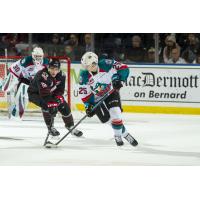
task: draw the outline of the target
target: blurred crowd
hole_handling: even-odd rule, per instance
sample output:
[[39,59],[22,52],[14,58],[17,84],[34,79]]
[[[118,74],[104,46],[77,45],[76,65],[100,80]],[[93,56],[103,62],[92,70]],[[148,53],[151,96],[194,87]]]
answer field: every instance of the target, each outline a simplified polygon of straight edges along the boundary
[[[158,52],[159,63],[170,63],[168,64],[176,63],[180,64],[191,63],[195,63],[200,64],[200,34],[194,33],[183,33],[173,34],[175,33],[158,34],[158,48],[155,52],[155,34],[151,33],[128,33],[124,34],[120,33],[97,33],[92,35],[91,33],[83,33],[77,34],[71,33],[33,33],[31,38],[31,48],[38,46],[42,47],[46,56],[68,56],[73,61],[80,61],[82,55],[88,51],[93,51],[101,57],[108,58],[113,58],[119,61],[135,63],[155,63],[155,53]],[[11,33],[3,34],[0,34],[0,56],[4,56],[6,48],[8,51],[8,56],[25,56],[30,55],[29,34],[23,33]]]

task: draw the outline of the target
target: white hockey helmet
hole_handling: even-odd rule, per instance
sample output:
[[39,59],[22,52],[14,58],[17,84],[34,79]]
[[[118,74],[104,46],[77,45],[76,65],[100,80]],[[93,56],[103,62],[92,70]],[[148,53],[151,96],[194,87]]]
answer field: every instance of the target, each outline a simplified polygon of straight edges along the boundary
[[42,63],[44,55],[43,49],[39,47],[35,47],[32,52],[32,54],[33,62],[37,65],[43,64]]
[[91,52],[86,52],[82,57],[81,59],[81,63],[83,68],[89,71],[93,71],[91,72],[97,71],[98,65],[98,57],[95,53]]

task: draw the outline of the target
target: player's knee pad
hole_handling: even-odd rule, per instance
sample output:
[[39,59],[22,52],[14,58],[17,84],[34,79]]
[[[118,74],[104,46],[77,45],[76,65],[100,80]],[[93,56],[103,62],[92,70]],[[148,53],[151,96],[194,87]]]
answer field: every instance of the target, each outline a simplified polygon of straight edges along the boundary
[[28,94],[27,92],[28,86],[22,83],[17,90],[17,92],[15,96],[14,97],[14,102],[12,102],[16,105],[15,106],[17,113],[19,113],[19,116],[22,117],[28,105]]
[[16,77],[11,73],[9,73],[6,77],[2,83],[2,91],[10,91],[15,90],[16,86],[18,83],[19,82],[17,77]]
[[121,114],[121,110],[120,107],[114,107],[110,109],[109,110],[111,118],[111,125],[114,130],[116,136],[117,135],[121,135],[122,133],[123,127],[123,123]]
[[120,120],[122,119],[122,116],[120,107],[113,107],[109,109],[109,110],[111,121],[115,119]]
[[54,116],[53,118],[52,116],[49,112],[48,110],[42,109],[42,112],[44,120],[47,126],[50,126],[48,125],[53,124],[54,120]]
[[64,116],[66,116],[70,114],[71,112],[71,110],[68,104],[66,103],[68,102],[65,102],[61,104],[58,106],[58,111]]
[[101,103],[101,107],[100,105],[96,110],[95,113],[101,122],[104,123],[108,122],[110,118],[110,115],[108,110],[104,103],[102,105]]

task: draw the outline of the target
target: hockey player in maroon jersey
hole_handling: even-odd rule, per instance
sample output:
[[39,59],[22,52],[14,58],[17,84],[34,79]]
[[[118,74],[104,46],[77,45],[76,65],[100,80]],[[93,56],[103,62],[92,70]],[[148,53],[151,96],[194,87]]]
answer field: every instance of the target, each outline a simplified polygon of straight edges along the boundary
[[[69,106],[65,100],[63,96],[65,88],[65,83],[66,77],[60,69],[60,64],[59,60],[55,59],[54,59],[50,61],[48,68],[46,68],[38,72],[31,83],[28,89],[29,101],[33,103],[42,108],[43,117],[49,131],[52,136],[57,136],[61,134],[55,129],[55,128],[53,124],[54,120],[54,118],[56,115],[58,111],[62,114],[62,118],[64,122],[67,129],[70,129],[73,125],[74,127],[74,122],[72,114]],[[72,130],[72,134],[78,137],[82,136],[82,132],[76,129]]]

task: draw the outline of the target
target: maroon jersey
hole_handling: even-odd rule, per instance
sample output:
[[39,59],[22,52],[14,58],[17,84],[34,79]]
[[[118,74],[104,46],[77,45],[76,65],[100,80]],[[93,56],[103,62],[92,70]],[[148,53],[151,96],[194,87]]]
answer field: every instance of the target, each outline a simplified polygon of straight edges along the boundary
[[63,72],[59,72],[56,76],[57,77],[53,77],[49,74],[48,69],[45,68],[37,73],[32,81],[31,81],[30,85],[28,89],[28,93],[31,94],[37,94],[46,102],[50,101],[51,100],[56,96],[62,96],[64,93],[65,87],[65,83],[66,77],[64,73]]

